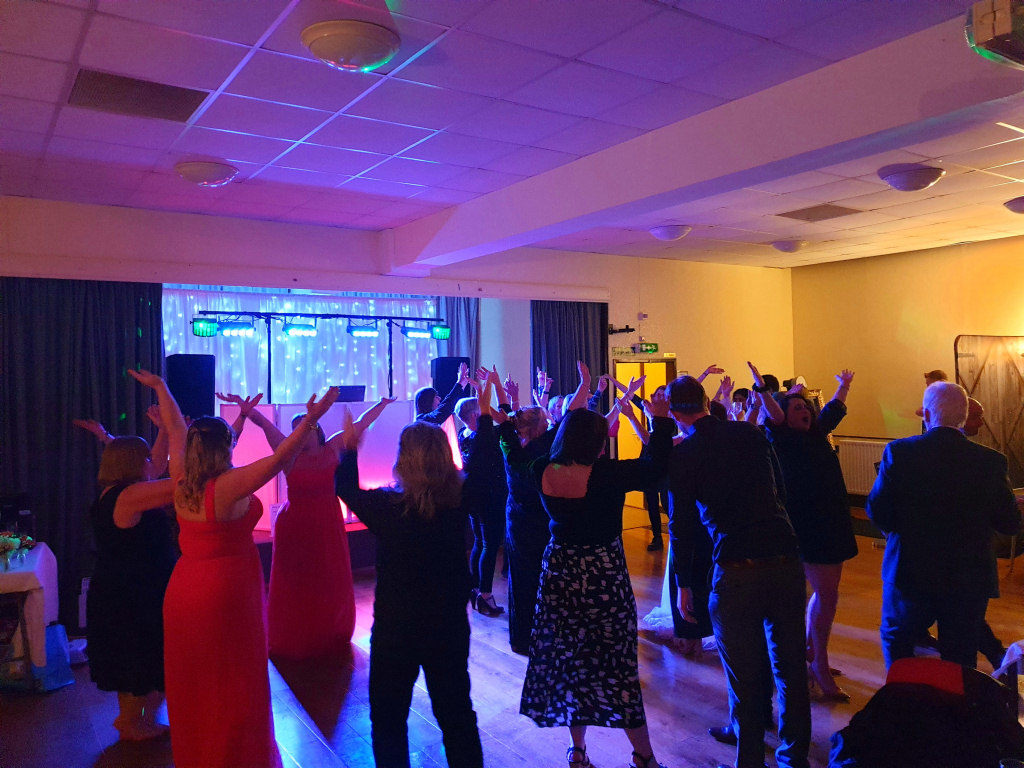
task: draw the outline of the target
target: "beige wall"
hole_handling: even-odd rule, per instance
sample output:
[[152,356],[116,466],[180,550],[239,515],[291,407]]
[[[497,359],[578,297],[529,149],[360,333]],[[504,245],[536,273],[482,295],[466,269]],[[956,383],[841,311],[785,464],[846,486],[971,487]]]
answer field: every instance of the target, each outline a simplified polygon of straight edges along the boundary
[[849,413],[838,434],[893,438],[907,436],[920,431],[920,421],[913,412],[921,403],[924,372],[938,367],[955,376],[954,341],[957,335],[1024,335],[1024,271],[1021,256],[1024,238],[1009,239],[798,268],[792,271],[793,296],[794,356],[798,372],[830,394],[834,391],[833,375],[845,366],[857,372],[848,402]]
[[783,378],[793,371],[793,337],[790,271],[522,248],[436,269],[426,278],[380,275],[381,234],[346,229],[0,197],[0,274],[17,276],[414,293],[425,295],[461,295],[512,302],[486,305],[482,357],[529,377],[529,299],[608,301],[610,322],[617,327],[631,325],[638,333],[613,335],[612,345],[629,345],[642,337],[660,344],[661,351],[677,353],[679,369],[697,373],[710,363],[718,363],[745,385],[749,379],[745,365],[747,358]]

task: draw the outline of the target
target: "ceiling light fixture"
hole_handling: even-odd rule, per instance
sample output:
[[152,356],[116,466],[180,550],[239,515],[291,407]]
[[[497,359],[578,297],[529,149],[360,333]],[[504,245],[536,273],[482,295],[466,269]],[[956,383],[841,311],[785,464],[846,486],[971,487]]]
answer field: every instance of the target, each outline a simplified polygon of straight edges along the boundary
[[1024,214],[1024,196],[1011,199],[1002,204],[1010,211],[1017,214]]
[[369,72],[382,66],[392,59],[397,52],[401,41],[396,32],[384,26],[370,22],[349,19],[318,22],[307,27],[301,33],[301,42],[318,59],[332,67],[344,71]]
[[919,191],[929,188],[946,174],[945,169],[919,164],[898,164],[881,167],[878,171],[878,176],[893,189],[905,192]]
[[237,168],[227,163],[212,161],[183,161],[175,164],[174,169],[182,178],[199,186],[213,188],[225,185],[234,179],[239,172]]
[[771,246],[778,251],[785,253],[794,253],[799,251],[808,245],[808,242],[804,240],[779,240],[771,242]]
[[651,227],[649,230],[650,234],[657,239],[664,241],[671,241],[678,240],[684,237],[692,231],[692,226],[681,224],[670,224]]

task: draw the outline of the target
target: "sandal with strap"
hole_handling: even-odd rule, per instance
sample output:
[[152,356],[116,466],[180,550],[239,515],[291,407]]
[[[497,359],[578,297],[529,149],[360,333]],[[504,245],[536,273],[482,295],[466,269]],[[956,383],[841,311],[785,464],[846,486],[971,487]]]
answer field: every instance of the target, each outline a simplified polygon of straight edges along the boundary
[[629,768],[666,768],[664,765],[656,761],[653,754],[647,757],[642,756],[638,752],[634,751],[632,753],[632,760]]
[[572,746],[567,749],[566,758],[568,762],[569,768],[589,768],[592,764],[587,756],[585,747]]

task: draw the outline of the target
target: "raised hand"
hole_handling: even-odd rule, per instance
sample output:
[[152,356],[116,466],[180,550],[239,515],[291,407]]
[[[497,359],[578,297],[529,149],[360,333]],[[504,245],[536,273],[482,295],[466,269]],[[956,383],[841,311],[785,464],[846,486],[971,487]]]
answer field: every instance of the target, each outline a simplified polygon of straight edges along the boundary
[[160,414],[159,405],[154,404],[147,407],[146,415],[158,430],[163,429],[163,421]]
[[357,450],[365,430],[354,422],[352,415],[349,409],[345,408],[343,416],[341,437],[342,449],[346,451],[353,451]]
[[752,362],[748,361],[747,364],[751,372],[755,386],[760,387],[764,387],[764,380],[757,368]]
[[519,401],[519,385],[515,381],[511,379],[510,375],[507,375],[503,382],[503,386],[511,402],[516,403]]
[[670,403],[667,394],[667,390],[661,390],[654,393],[649,401],[645,402],[645,407],[652,417],[668,417],[670,411],[669,407]]
[[73,419],[72,424],[89,432],[102,442],[109,442],[112,438],[100,422],[92,419]]
[[216,392],[215,394],[216,398],[222,401],[234,404],[241,405],[243,401],[241,397],[237,394]]
[[462,362],[459,367],[459,374],[458,383],[460,387],[465,388],[470,380],[469,366]]
[[549,380],[546,372],[537,367],[536,369],[537,387],[538,391],[544,391]]
[[128,368],[127,373],[143,385],[154,389],[160,386],[163,382],[161,377],[145,369],[136,370]]
[[322,417],[336,401],[339,395],[339,391],[337,387],[329,387],[327,391],[319,401],[316,400],[316,394],[312,395],[307,404],[307,414],[314,423]]
[[591,380],[591,374],[588,365],[582,361],[577,361],[577,367],[581,383],[585,385],[586,388],[589,392],[589,387]]
[[480,382],[486,381],[490,373],[487,368],[483,366],[479,366],[476,370],[475,375],[475,381]]
[[646,373],[638,379],[631,379],[623,394],[623,399],[631,399],[636,392],[642,387],[646,379]]
[[855,373],[847,369],[843,369],[840,373],[835,376],[840,386],[849,387],[854,377]]
[[701,375],[697,377],[697,382],[702,382],[708,376],[712,374],[719,374],[724,373],[724,369],[719,367],[715,364],[710,364],[704,371]]
[[[240,411],[242,415],[248,416],[254,407],[259,403],[263,396],[263,393],[259,393],[252,397],[247,397],[239,403],[240,407]],[[337,391],[337,388],[331,388],[334,389]]]

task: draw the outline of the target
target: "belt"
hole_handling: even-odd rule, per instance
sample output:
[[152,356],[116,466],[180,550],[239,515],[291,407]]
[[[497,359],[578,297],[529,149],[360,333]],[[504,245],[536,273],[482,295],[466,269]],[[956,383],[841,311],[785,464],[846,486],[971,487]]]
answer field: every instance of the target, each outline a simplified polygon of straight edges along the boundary
[[725,568],[748,568],[752,569],[759,568],[776,567],[798,562],[798,558],[791,555],[781,555],[772,557],[758,558],[749,558],[724,561],[717,564]]

